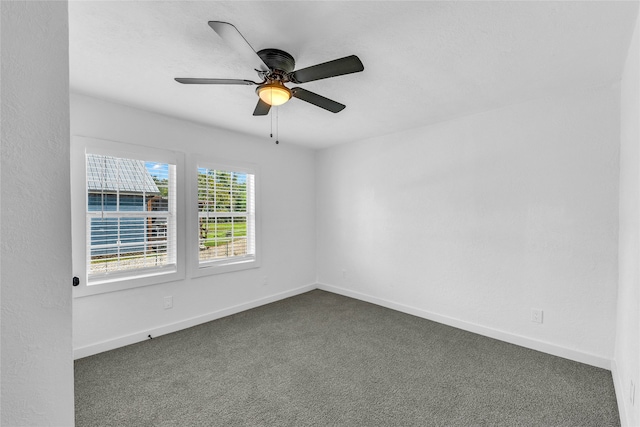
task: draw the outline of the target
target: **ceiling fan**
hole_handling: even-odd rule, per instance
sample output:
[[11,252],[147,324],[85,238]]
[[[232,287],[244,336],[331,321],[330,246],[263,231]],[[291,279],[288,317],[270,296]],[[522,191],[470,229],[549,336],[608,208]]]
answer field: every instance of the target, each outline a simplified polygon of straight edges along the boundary
[[271,107],[281,105],[293,97],[307,102],[334,113],[338,113],[344,109],[345,105],[299,87],[287,88],[284,83],[300,84],[321,79],[364,71],[364,66],[358,57],[353,55],[294,71],[295,65],[294,58],[288,53],[279,49],[269,48],[255,52],[235,26],[227,22],[209,21],[208,24],[213,30],[242,56],[248,64],[252,65],[262,82],[255,82],[251,80],[207,78],[174,78],[177,82],[185,84],[251,85],[257,85],[256,93],[259,97],[258,103],[253,113],[254,116],[268,115]]

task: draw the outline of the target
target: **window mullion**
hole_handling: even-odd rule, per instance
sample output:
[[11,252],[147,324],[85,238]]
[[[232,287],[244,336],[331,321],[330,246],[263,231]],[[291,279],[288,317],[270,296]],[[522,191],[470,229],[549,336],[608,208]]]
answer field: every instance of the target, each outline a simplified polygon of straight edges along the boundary
[[[120,205],[119,207],[120,199],[120,161],[118,158],[116,161],[116,175],[115,179],[116,185],[116,204],[115,209],[117,213],[120,213]],[[117,240],[116,244],[117,252],[117,266],[120,266],[121,260],[121,228],[122,220],[121,216],[118,216],[117,223],[118,225],[116,229],[117,231]]]

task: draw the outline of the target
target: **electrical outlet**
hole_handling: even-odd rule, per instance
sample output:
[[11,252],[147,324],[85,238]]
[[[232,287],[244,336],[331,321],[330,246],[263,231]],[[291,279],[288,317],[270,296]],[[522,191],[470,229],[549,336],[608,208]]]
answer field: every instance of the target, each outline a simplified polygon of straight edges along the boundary
[[167,296],[165,297],[164,298],[164,309],[171,309],[173,306],[173,300],[172,296]]
[[347,278],[347,272],[344,268],[342,271],[342,278],[345,279]]
[[634,405],[635,407],[635,385],[632,379],[630,382],[630,401],[633,407]]
[[537,309],[532,309],[531,312],[531,320],[532,322],[542,324],[543,322],[543,310]]
[[269,281],[268,283],[268,278],[269,277],[265,276],[263,278],[263,285],[266,285],[264,286],[268,285]]

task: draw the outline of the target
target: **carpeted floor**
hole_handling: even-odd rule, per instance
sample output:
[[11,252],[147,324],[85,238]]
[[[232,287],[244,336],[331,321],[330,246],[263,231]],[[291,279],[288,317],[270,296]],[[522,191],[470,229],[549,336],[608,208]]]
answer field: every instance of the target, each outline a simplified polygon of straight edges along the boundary
[[326,292],[316,290],[301,295],[151,340],[75,361],[76,425],[81,426],[490,426],[609,426],[620,425],[611,374],[607,371],[527,349],[363,302]]

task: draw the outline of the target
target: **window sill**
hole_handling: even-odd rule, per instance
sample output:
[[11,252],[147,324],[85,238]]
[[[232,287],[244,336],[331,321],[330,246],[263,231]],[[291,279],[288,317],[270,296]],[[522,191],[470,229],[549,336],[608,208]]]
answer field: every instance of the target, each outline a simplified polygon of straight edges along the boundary
[[150,286],[185,279],[184,273],[174,267],[153,271],[141,272],[135,275],[124,275],[120,274],[106,275],[89,279],[85,285],[81,285],[73,288],[73,296],[74,298],[101,294],[111,292],[138,288],[139,287]]
[[195,267],[192,271],[191,277],[200,277],[231,272],[252,269],[260,267],[260,263],[258,257],[249,257],[241,260],[227,260],[215,262],[204,263]]

